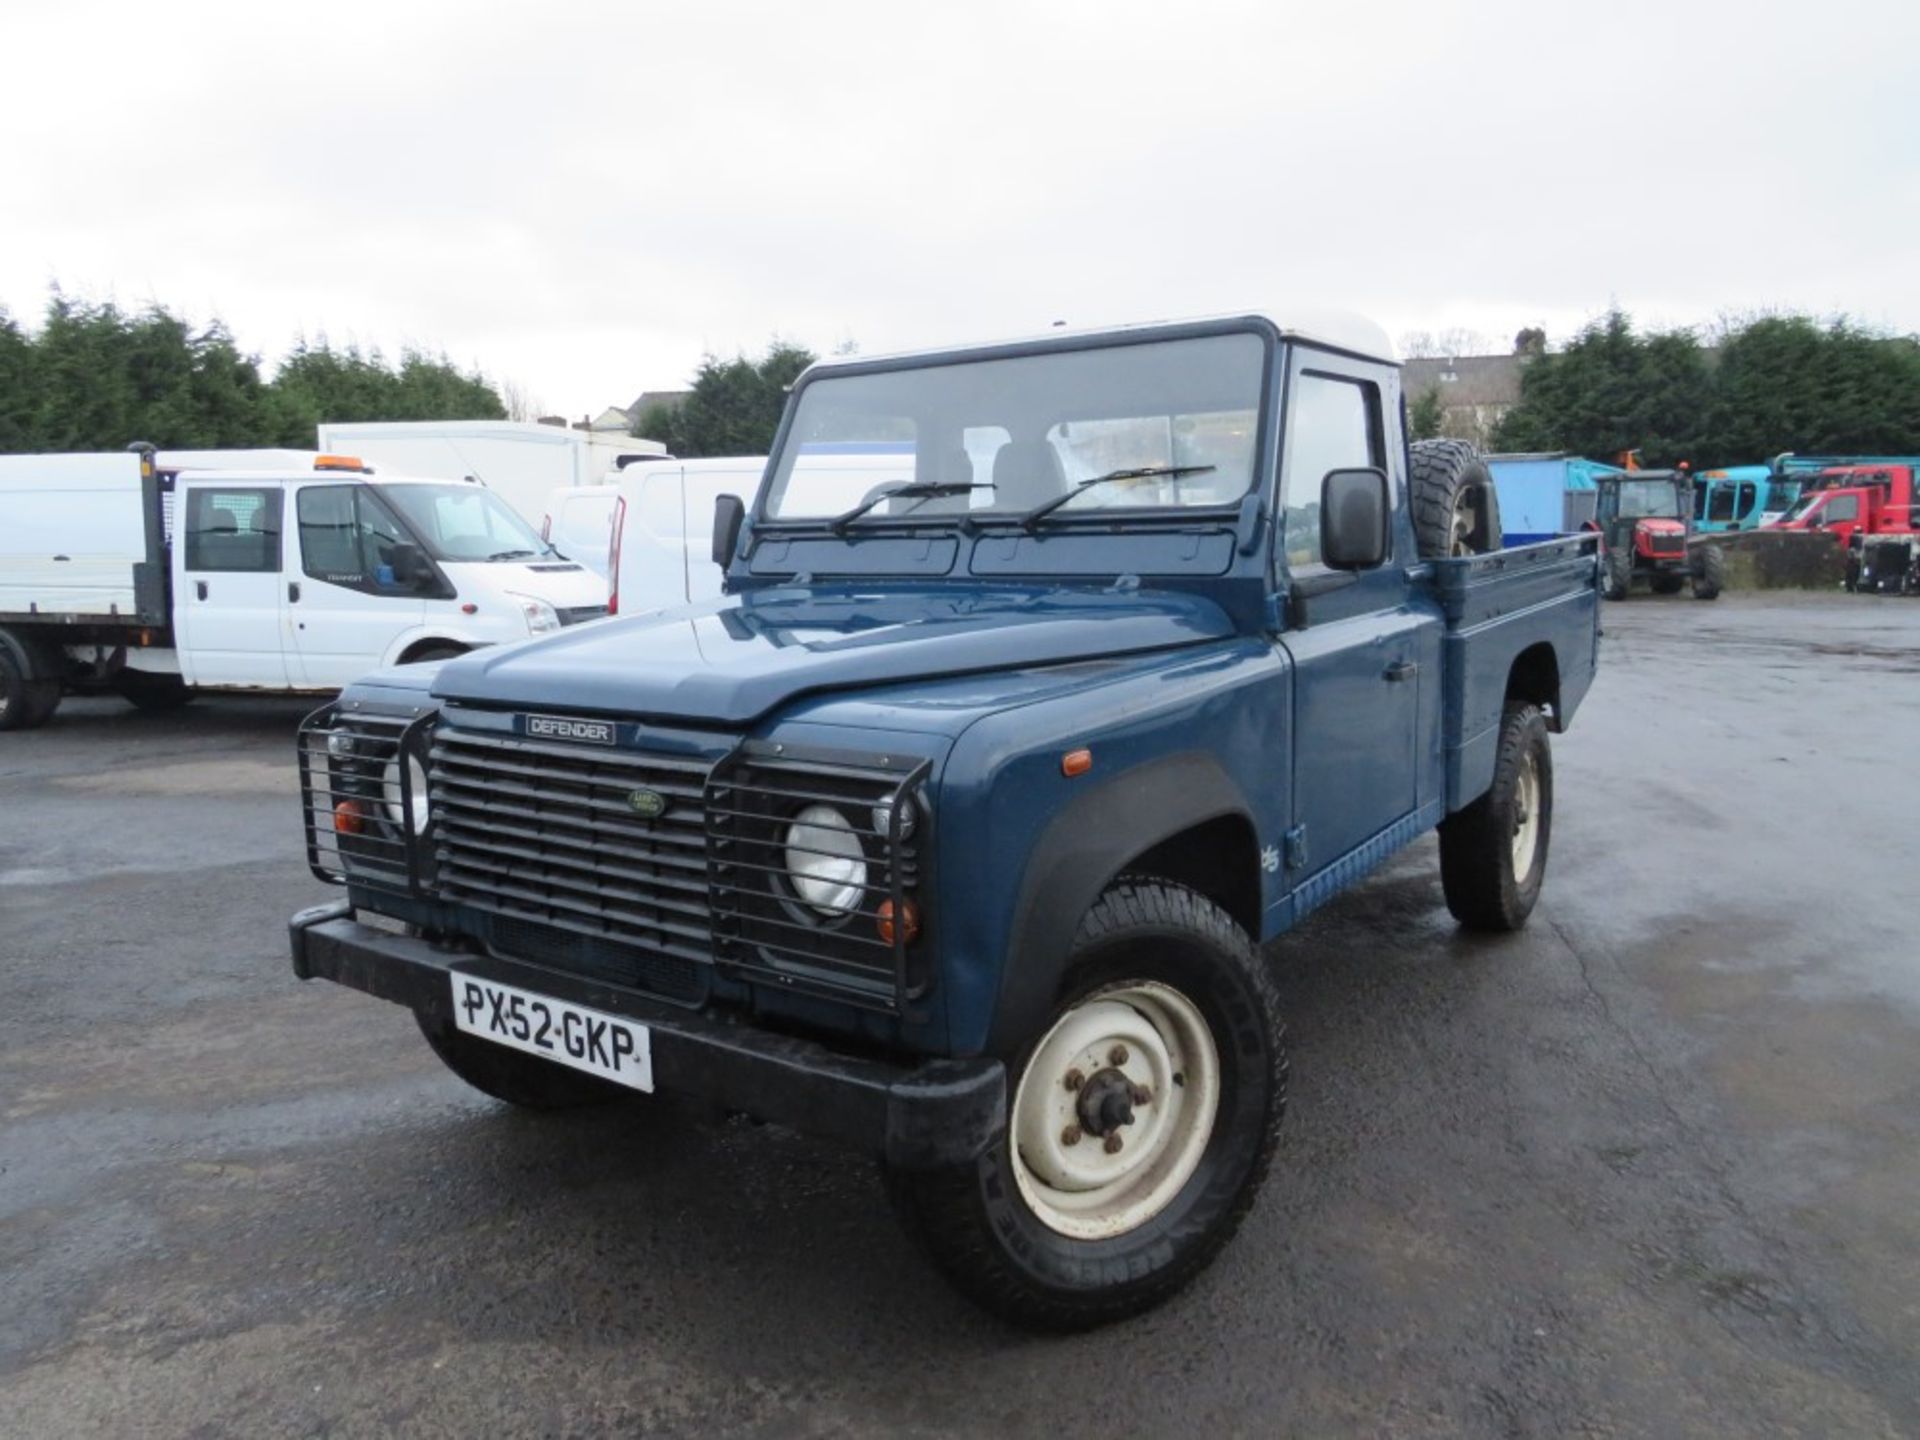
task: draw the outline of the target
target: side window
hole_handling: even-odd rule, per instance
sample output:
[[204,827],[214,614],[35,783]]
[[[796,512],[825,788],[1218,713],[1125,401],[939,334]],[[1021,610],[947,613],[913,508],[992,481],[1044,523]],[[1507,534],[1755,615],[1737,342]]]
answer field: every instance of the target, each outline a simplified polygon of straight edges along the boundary
[[1710,505],[1708,519],[1714,521],[1728,521],[1735,518],[1736,486],[1724,483],[1715,483],[1710,492]]
[[1289,568],[1295,571],[1320,565],[1319,515],[1321,484],[1326,474],[1333,469],[1384,465],[1384,447],[1379,391],[1373,384],[1305,372],[1295,380],[1290,397],[1283,497],[1285,554]]
[[298,492],[297,509],[303,571],[310,577],[342,587],[377,594],[403,591],[393,572],[392,548],[407,539],[383,501],[360,485],[309,486]]
[[1847,521],[1855,521],[1858,517],[1858,497],[1854,495],[1839,495],[1830,500],[1819,517],[1819,522],[1825,524]]
[[189,491],[184,556],[185,570],[199,572],[278,573],[281,568],[281,534],[282,494],[278,488],[214,489],[195,487]]

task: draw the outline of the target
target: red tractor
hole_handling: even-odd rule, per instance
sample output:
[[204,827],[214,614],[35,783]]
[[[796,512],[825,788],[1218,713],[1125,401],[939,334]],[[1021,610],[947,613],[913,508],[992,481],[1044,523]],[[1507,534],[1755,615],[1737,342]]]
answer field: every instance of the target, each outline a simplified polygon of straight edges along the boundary
[[1655,594],[1674,595],[1690,583],[1695,599],[1712,600],[1718,597],[1724,582],[1724,554],[1711,543],[1693,544],[1692,473],[1684,467],[1671,470],[1638,470],[1596,477],[1596,514],[1591,526],[1602,533],[1604,542],[1603,595],[1610,600],[1626,599],[1635,580],[1643,578]]

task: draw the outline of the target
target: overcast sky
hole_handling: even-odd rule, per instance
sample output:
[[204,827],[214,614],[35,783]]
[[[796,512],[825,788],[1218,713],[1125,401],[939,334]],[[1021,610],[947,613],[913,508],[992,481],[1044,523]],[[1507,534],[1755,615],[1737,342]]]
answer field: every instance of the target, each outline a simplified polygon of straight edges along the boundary
[[703,352],[758,351],[775,334],[825,350],[849,339],[868,352],[1081,324],[1301,303],[1365,310],[1395,334],[1462,326],[1505,342],[1526,323],[1562,336],[1615,300],[1645,320],[1686,324],[1762,307],[1839,311],[1903,331],[1920,329],[1920,4],[1898,3],[1333,4],[1055,3],[555,4],[125,4],[15,0],[0,10],[0,304],[36,324],[48,287],[226,319],[246,347],[277,357],[296,333],[438,349],[573,415],[683,383]]

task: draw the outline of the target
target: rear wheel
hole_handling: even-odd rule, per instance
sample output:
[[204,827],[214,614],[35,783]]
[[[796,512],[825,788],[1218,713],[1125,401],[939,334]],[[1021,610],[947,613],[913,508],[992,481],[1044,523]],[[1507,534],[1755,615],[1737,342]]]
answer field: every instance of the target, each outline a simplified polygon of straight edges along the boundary
[[1605,599],[1617,601],[1626,599],[1630,591],[1632,578],[1633,560],[1631,552],[1623,549],[1614,548],[1606,551],[1604,558],[1603,593]]
[[1490,552],[1502,548],[1497,494],[1489,471],[1474,446],[1461,440],[1418,440],[1409,445],[1410,497],[1419,554],[1425,558],[1445,558]]
[[1543,879],[1551,833],[1553,790],[1551,755],[1544,715],[1535,705],[1510,703],[1503,714],[1493,782],[1487,793],[1466,808],[1448,817],[1439,828],[1443,890],[1449,911],[1465,929],[1489,932],[1515,931],[1525,924],[1536,902]]
[[1083,920],[1059,1003],[1009,1067],[1013,1084],[1008,1131],[977,1161],[935,1169],[890,1171],[890,1191],[903,1223],[953,1283],[981,1306],[1015,1323],[1040,1329],[1075,1330],[1125,1318],[1162,1301],[1198,1274],[1237,1228],[1268,1169],[1284,1107],[1287,1069],[1276,991],[1254,944],[1224,911],[1197,892],[1169,882],[1131,878],[1111,887]]
[[63,690],[58,680],[30,678],[11,650],[0,645],[0,731],[32,729],[44,724],[56,710]]
[[473,1087],[494,1098],[526,1109],[559,1110],[602,1104],[625,1097],[629,1092],[618,1086],[462,1032],[447,1021],[416,1011],[416,1020],[429,1045],[452,1072]]
[[1692,593],[1697,600],[1712,600],[1717,598],[1723,588],[1725,576],[1725,555],[1718,546],[1703,546],[1692,581]]

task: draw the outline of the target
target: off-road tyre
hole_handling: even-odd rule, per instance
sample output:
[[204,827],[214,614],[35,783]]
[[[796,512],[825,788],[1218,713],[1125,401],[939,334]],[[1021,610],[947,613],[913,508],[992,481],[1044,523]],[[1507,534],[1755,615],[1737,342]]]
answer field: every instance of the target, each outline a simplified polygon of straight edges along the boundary
[[1015,1164],[1013,1126],[977,1161],[929,1170],[890,1170],[889,1193],[902,1224],[955,1287],[989,1312],[1024,1328],[1055,1331],[1086,1329],[1135,1315],[1167,1299],[1205,1268],[1248,1212],[1271,1162],[1285,1105],[1288,1068],[1276,988],[1252,940],[1217,904],[1185,886],[1152,878],[1123,878],[1106,891],[1082,921],[1054,1012],[1008,1061],[1010,1110],[1027,1067],[1061,1016],[1119,986],[1158,985],[1175,991],[1202,1016],[1218,1062],[1218,1106],[1195,1169],[1163,1205],[1131,1228],[1106,1238],[1074,1238],[1045,1222],[1024,1197]]
[[1488,468],[1472,443],[1457,440],[1437,439],[1413,441],[1409,446],[1410,500],[1419,555],[1431,559],[1500,550],[1502,533],[1496,489]]
[[1617,548],[1607,548],[1603,554],[1603,598],[1613,601],[1625,600],[1630,593],[1633,569],[1633,557],[1630,551]]
[[[1486,794],[1442,822],[1439,831],[1442,886],[1448,910],[1465,930],[1494,933],[1516,931],[1525,924],[1536,903],[1545,872],[1551,835],[1553,796],[1551,753],[1546,723],[1540,708],[1531,704],[1510,702],[1504,711],[1498,740],[1493,783]],[[1533,765],[1537,837],[1524,873],[1516,873],[1515,842],[1522,816],[1522,776],[1530,759]]]
[[0,645],[0,731],[33,729],[45,724],[58,707],[63,692],[59,680],[29,677],[9,648]]
[[468,1084],[497,1100],[534,1111],[564,1110],[604,1104],[627,1097],[631,1093],[617,1085],[462,1032],[447,1020],[416,1011],[416,1019],[426,1040],[448,1069]]
[[162,713],[180,708],[195,699],[195,691],[178,676],[123,669],[113,682],[116,693],[143,712]]
[[1667,596],[1678,594],[1688,583],[1687,577],[1678,575],[1667,575],[1663,574],[1650,577],[1650,585],[1653,592],[1658,595]]
[[1725,555],[1717,545],[1702,546],[1697,567],[1691,581],[1693,598],[1710,601],[1717,598],[1724,586],[1725,576]]

